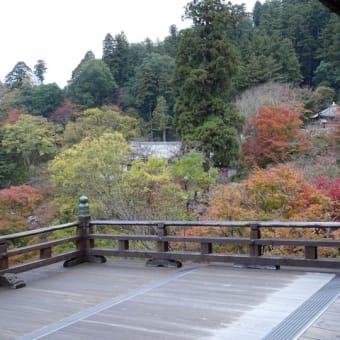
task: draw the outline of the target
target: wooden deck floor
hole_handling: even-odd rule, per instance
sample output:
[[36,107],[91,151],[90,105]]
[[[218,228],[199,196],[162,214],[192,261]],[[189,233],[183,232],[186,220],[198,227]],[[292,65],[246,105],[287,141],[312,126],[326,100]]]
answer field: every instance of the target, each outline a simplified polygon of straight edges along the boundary
[[[181,269],[169,268],[155,268],[145,267],[144,262],[121,260],[111,260],[104,264],[84,264],[71,268],[63,268],[61,264],[54,265],[20,274],[27,284],[25,288],[16,290],[0,287],[0,339],[132,339],[191,340],[204,339],[212,340],[223,339],[263,339],[315,294],[337,277],[337,273],[283,269],[279,270],[243,269],[221,264],[200,265],[194,264],[185,264]],[[336,298],[339,289],[330,305],[316,313],[317,317],[309,320],[302,325],[294,338],[306,339],[340,339],[340,297]]]

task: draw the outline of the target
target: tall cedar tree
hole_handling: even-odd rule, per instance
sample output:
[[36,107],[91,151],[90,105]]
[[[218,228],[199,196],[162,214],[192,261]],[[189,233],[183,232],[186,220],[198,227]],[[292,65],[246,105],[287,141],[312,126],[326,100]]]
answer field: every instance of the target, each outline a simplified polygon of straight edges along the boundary
[[35,66],[34,67],[34,74],[37,78],[39,80],[40,84],[43,84],[44,80],[44,76],[47,70],[46,63],[45,64],[44,60],[38,60]]
[[[229,36],[237,23],[241,20],[241,14],[240,7],[227,4],[220,0],[194,0],[186,6],[185,16],[193,21],[193,27],[182,32],[179,48],[176,60],[176,66],[174,79],[179,92],[175,105],[175,127],[180,134],[184,142],[197,142],[206,155],[213,155],[214,164],[221,166],[226,166],[234,159],[234,155],[238,154],[238,142],[237,135],[244,121],[227,105],[233,78],[237,73],[239,61],[239,56],[233,42]],[[231,152],[228,156],[228,150],[221,151],[220,147],[227,144]],[[209,127],[203,134],[202,127],[208,123]],[[205,144],[205,140],[210,140],[209,145]]]

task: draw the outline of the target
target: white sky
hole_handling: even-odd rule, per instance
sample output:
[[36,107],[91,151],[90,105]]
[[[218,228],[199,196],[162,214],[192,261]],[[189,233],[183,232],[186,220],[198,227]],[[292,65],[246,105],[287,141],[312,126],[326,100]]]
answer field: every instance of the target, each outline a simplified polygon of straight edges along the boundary
[[[173,23],[180,29],[190,25],[181,20],[185,6],[190,0],[32,0],[0,0],[0,81],[4,81],[5,76],[11,71],[17,62],[24,61],[32,70],[38,59],[44,60],[48,69],[45,75],[45,83],[56,82],[60,87],[64,87],[70,78],[73,71],[88,50],[92,50],[97,58],[102,58],[102,42],[108,32],[113,36],[123,31],[129,43],[141,42],[150,37],[151,41],[163,40],[169,33],[169,28]],[[254,4],[257,0],[230,0],[234,4],[246,3],[247,11],[252,11]]]

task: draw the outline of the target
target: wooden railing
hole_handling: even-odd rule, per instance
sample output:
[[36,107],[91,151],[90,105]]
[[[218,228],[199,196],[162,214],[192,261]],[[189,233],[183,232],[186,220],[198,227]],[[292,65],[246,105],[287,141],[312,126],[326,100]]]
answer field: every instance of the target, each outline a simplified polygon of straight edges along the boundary
[[[328,238],[309,239],[293,238],[262,238],[261,235],[265,229],[275,230],[285,228],[297,230],[305,229],[322,230],[327,230],[329,234],[340,227],[340,222],[282,222],[272,221],[268,222],[246,221],[113,221],[91,220],[86,197],[80,197],[79,219],[75,222],[32,230],[4,236],[0,236],[0,276],[9,273],[18,273],[61,261],[65,261],[66,266],[88,261],[105,262],[105,256],[136,257],[148,259],[207,262],[205,261],[231,262],[237,265],[254,266],[271,266],[278,267],[283,265],[292,266],[330,268],[340,268],[340,240]],[[248,235],[247,237],[213,236],[188,236],[185,231],[203,227],[222,228],[228,236],[228,230],[239,231],[238,235]],[[297,247],[304,249],[303,256],[290,256],[288,254],[272,255],[276,252],[265,250],[269,248],[273,249],[284,246]],[[319,257],[319,250],[323,247],[335,249],[335,257]],[[60,252],[60,245],[72,244],[68,251]],[[68,236],[59,236],[54,233],[68,230]],[[25,246],[18,246],[19,240],[26,240]],[[238,252],[230,252],[230,246],[237,248]],[[26,241],[35,238],[35,243]]]
[[[80,245],[82,241],[81,235],[79,232],[79,221],[75,222],[32,230],[8,235],[0,236],[0,275],[10,272],[11,273],[15,273],[22,272],[61,261],[66,261],[81,256],[81,250]],[[72,236],[65,237],[49,240],[45,235],[50,235],[54,232],[68,229],[74,229]],[[72,243],[76,245],[74,250],[72,250],[62,253],[56,253],[52,251],[57,247],[68,243]],[[23,246],[16,246],[17,242],[24,239],[29,243],[34,237],[38,240],[36,243]],[[16,261],[14,259],[21,256],[27,256],[31,259],[26,261],[20,258]]]
[[[271,266],[278,267],[283,265],[291,266],[334,268],[340,269],[340,239],[321,238],[315,239],[285,238],[261,238],[261,231],[270,228],[271,231],[284,228],[295,229],[326,230],[330,233],[340,227],[340,222],[280,222],[274,221],[266,222],[244,221],[148,221],[105,221],[95,220],[88,223],[92,229],[105,227],[105,233],[90,233],[86,236],[94,242],[87,254],[91,255],[150,258],[160,259],[187,260],[202,262],[231,262],[238,265],[255,266]],[[240,229],[239,235],[248,233],[249,237],[199,236],[185,236],[185,229],[203,228],[222,228],[228,234],[228,229]],[[272,255],[274,249],[281,246],[303,247],[303,256],[290,256],[286,254],[278,256]],[[339,257],[319,257],[318,254],[321,247],[333,248]],[[238,246],[242,253],[230,253],[230,251],[214,251],[214,246]],[[115,241],[115,247],[96,247],[96,240],[108,240]],[[198,247],[184,247],[188,244],[198,244]],[[146,243],[155,245],[141,249]],[[117,227],[121,230],[119,234],[113,232]],[[272,251],[264,252],[265,247],[270,247]],[[145,234],[145,229],[150,229],[151,233]],[[108,228],[112,228],[112,233],[108,233]],[[144,233],[136,233],[141,228]],[[180,244],[183,244],[182,249],[178,250]],[[135,244],[133,249],[129,244]],[[185,248],[191,248],[190,252]],[[133,234],[128,232],[133,230]]]

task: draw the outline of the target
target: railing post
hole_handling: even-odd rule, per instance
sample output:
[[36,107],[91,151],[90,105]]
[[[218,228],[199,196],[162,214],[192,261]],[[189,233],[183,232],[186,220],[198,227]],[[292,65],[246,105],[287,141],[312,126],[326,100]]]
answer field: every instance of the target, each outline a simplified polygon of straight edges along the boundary
[[[15,274],[11,273],[6,273],[2,275],[0,275],[0,286],[5,286],[10,287],[16,289],[24,287],[26,285],[22,279],[18,278]],[[0,243],[0,270],[4,270],[9,269],[9,265],[7,253],[7,246],[6,241]]]
[[106,258],[104,256],[92,255],[90,253],[90,249],[94,247],[94,241],[89,239],[88,235],[92,232],[92,228],[90,223],[91,219],[90,214],[88,199],[86,196],[82,196],[79,198],[78,219],[77,235],[80,239],[77,243],[77,248],[80,253],[80,257],[76,258],[66,261],[64,264],[65,267],[69,267],[85,262],[89,262],[102,263],[106,262]]
[[[176,267],[178,268],[182,266],[182,264],[180,261],[169,258],[164,257],[164,256],[160,255],[160,258],[152,258],[148,260],[147,259],[146,266],[155,267]],[[157,249],[159,253],[167,253],[169,250],[169,242],[163,240],[163,237],[167,236],[167,229],[164,223],[159,223],[157,226],[157,235],[159,239],[157,242]],[[164,255],[167,256],[170,254],[166,254],[168,255]]]
[[251,240],[253,244],[250,245],[249,253],[251,257],[261,256],[262,254],[262,247],[259,245],[254,244],[253,241],[261,238],[261,234],[260,227],[258,224],[250,224],[250,240]]
[[118,247],[119,251],[124,251],[129,250],[129,240],[119,240],[118,243]]
[[305,258],[308,259],[317,259],[318,255],[317,254],[317,247],[313,246],[305,246]]
[[78,223],[77,234],[80,238],[80,240],[77,245],[78,250],[81,252],[81,256],[85,260],[88,254],[89,248],[88,250],[89,244],[87,236],[89,234],[90,220],[90,213],[89,209],[88,198],[85,196],[81,196],[79,199],[78,219]]
[[44,248],[40,249],[40,259],[44,259],[51,258],[52,256],[52,248],[50,247],[46,247],[48,248]]
[[201,253],[202,255],[207,254],[211,254],[212,252],[212,243],[208,242],[202,242],[201,245]]
[[160,239],[157,243],[157,247],[159,252],[168,252],[169,248],[168,242],[166,241],[162,241],[161,239],[165,236],[167,236],[167,230],[165,225],[163,224],[165,223],[159,223],[157,227],[157,234]]
[[8,261],[7,250],[7,246],[6,242],[2,242],[4,243],[0,243],[0,268],[1,270],[6,269],[8,269]]

